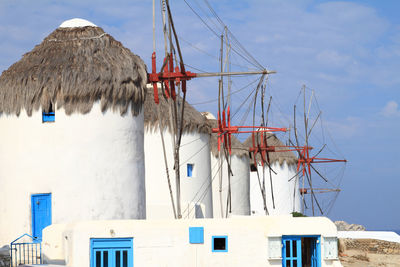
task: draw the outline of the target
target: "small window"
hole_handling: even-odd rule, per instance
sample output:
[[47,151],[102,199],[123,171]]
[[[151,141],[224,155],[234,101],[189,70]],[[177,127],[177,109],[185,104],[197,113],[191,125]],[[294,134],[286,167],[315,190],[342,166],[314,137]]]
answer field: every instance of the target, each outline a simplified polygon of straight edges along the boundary
[[212,252],[228,252],[227,236],[213,236],[212,239]]
[[43,111],[42,114],[42,122],[44,123],[51,122],[55,122],[55,114],[54,110],[53,105],[54,104],[50,103],[49,111],[47,112]]
[[204,242],[204,228],[202,227],[189,227],[189,243],[194,244],[203,244]]
[[256,172],[257,170],[257,166],[254,164],[250,164],[250,171],[252,172]]
[[91,238],[90,241],[91,249],[91,253],[90,258],[91,262],[90,267],[133,267],[133,238]]
[[193,176],[194,172],[193,174],[194,168],[194,164],[190,163],[188,164],[187,165],[187,177],[193,177]]

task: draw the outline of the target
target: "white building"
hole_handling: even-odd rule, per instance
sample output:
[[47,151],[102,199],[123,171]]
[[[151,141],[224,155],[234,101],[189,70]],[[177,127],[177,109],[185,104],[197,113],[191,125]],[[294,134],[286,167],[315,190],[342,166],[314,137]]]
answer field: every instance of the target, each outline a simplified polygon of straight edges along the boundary
[[[266,198],[265,200],[267,209],[269,215],[281,215],[290,214],[293,212],[301,212],[300,207],[300,203],[301,199],[300,195],[298,178],[296,169],[297,159],[293,152],[269,152],[270,159],[271,173],[267,164],[261,165],[261,158],[258,153],[256,159],[256,167],[254,163],[254,157],[250,158],[251,171],[250,174],[250,202],[252,215],[265,215],[266,213],[264,209],[264,200],[261,193],[260,184],[262,185],[264,179]],[[280,146],[284,145],[274,134],[267,134],[267,142],[269,146]],[[252,135],[243,143],[248,148],[253,146],[252,141]],[[277,147],[277,151],[287,149]],[[271,179],[272,181],[272,188],[271,185]]]
[[64,23],[0,76],[0,247],[25,233],[41,238],[42,229],[48,225],[72,222],[77,220],[136,219],[145,218],[145,181],[143,141],[144,131],[142,107],[147,79],[146,68],[142,60],[100,28],[84,20],[75,19]]
[[[205,117],[186,102],[184,112],[184,128],[180,150],[180,177],[181,209],[183,218],[213,218],[211,180],[210,153],[209,138],[210,140],[210,128]],[[171,186],[174,202],[176,203],[176,177],[173,169],[174,163],[174,144],[170,121],[171,116],[169,108],[169,104],[160,92],[161,121],[158,116],[158,108],[154,101],[154,94],[151,86],[147,91],[144,110],[145,138],[144,136],[146,175],[146,213],[148,219],[174,218],[173,210],[166,172],[165,164],[159,125],[160,120],[162,125]],[[177,99],[178,103],[182,105],[182,99]]]
[[[218,149],[218,133],[213,133],[210,140],[211,152],[212,183],[213,199],[213,210],[214,218],[224,218],[229,217],[232,215],[250,215],[250,196],[249,192],[250,174],[250,169],[248,148],[247,148],[233,135],[231,135],[231,156],[227,151],[227,158],[225,155],[223,143],[219,152]],[[204,114],[208,119],[209,123],[213,128],[217,128],[218,124],[215,118],[211,113],[205,112]],[[228,165],[228,160],[231,169],[231,173],[229,176]]]
[[139,266],[204,267],[219,266],[250,266],[254,267],[263,266],[305,266],[336,267],[342,266],[338,258],[337,232],[336,227],[329,219],[322,217],[316,217],[294,218],[290,216],[244,216],[225,219],[169,220],[152,220],[90,221],[73,224],[51,225],[44,230],[43,252],[48,263],[62,263],[69,267],[108,266],[124,266],[128,267]]

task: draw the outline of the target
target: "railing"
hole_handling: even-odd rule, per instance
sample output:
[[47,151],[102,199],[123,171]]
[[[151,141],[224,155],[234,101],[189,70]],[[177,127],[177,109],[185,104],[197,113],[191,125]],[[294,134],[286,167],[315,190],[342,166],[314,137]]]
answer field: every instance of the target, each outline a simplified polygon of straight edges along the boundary
[[[11,249],[11,267],[16,267],[22,264],[42,264],[42,254],[41,241],[36,238],[28,234],[24,234],[19,237],[13,241],[12,241],[10,245]],[[32,241],[30,242],[26,242],[22,240],[25,236]]]

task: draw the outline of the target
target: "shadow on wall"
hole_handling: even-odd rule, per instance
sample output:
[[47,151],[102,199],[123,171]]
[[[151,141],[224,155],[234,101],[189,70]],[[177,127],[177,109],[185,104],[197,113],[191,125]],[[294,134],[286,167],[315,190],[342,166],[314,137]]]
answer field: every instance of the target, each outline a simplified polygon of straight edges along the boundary
[[47,255],[42,254],[43,260],[43,264],[60,265],[60,266],[63,265],[65,266],[66,265],[66,261],[64,260],[51,259],[46,256]]

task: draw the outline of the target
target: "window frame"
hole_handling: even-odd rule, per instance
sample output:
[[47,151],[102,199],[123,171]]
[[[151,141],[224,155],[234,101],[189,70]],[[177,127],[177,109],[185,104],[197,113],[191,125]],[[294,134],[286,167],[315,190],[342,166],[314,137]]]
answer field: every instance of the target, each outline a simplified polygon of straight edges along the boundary
[[[111,264],[106,264],[110,267],[113,266],[112,263],[115,262],[117,252],[120,252],[120,263],[123,262],[123,258],[121,256],[124,251],[127,251],[127,267],[134,267],[133,241],[134,237],[122,238],[90,238],[90,267],[96,267],[95,264],[96,253],[98,252],[102,253],[107,252],[108,256],[108,262],[111,262]],[[103,259],[103,256],[100,257]],[[102,262],[100,265],[102,266]]]
[[[218,235],[216,236],[212,236],[212,252],[228,252],[228,236],[226,235]],[[215,238],[224,238],[225,240],[225,250],[214,249],[214,242]]]

